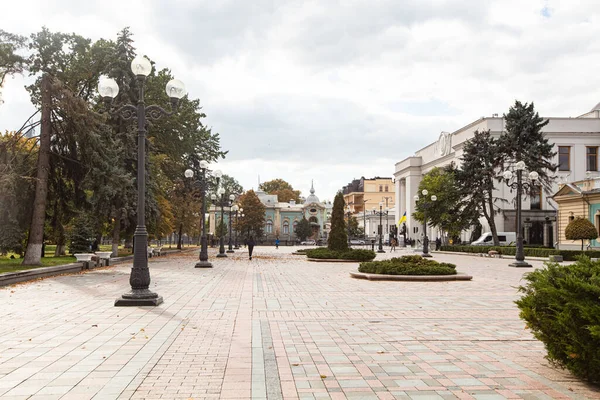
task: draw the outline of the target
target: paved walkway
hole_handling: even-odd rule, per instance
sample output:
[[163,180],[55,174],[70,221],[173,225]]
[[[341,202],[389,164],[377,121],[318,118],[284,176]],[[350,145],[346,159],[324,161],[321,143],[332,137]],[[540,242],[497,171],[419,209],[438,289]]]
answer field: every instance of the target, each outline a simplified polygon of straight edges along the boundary
[[286,248],[258,248],[252,262],[239,252],[226,259],[214,259],[214,269],[194,269],[195,255],[177,255],[150,260],[152,288],[165,298],[165,303],[155,308],[115,308],[112,302],[128,288],[129,264],[79,274],[56,277],[0,289],[0,399],[198,399],[202,398],[277,399],[351,398],[362,399],[488,399],[521,398],[527,399],[600,398],[600,392],[580,382],[567,373],[547,366],[543,346],[526,330],[513,303],[523,271],[507,267],[509,260],[438,254],[436,259],[458,263],[459,270],[475,276],[472,282],[375,282],[351,279],[347,273],[356,269],[356,264],[309,263]]

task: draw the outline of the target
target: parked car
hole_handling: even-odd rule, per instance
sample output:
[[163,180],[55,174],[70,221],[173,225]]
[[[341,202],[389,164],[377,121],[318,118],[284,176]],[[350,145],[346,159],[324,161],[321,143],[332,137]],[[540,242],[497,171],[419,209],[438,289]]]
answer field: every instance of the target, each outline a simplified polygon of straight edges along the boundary
[[[498,237],[500,246],[514,245],[516,241],[516,232],[497,232]],[[493,238],[491,232],[484,232],[482,236],[475,241],[470,244],[475,246],[479,245],[483,246],[486,245],[493,245]]]
[[351,239],[350,242],[351,245],[363,245],[367,243],[364,240],[360,239]]
[[316,245],[316,241],[313,239],[308,239],[306,240],[301,242],[300,244],[303,245]]

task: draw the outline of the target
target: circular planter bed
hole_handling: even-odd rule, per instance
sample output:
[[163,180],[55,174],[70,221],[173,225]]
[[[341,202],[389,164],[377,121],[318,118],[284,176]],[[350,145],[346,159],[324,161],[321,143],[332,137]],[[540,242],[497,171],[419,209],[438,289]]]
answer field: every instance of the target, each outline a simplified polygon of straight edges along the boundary
[[455,275],[398,275],[376,274],[372,274],[356,272],[351,272],[350,276],[357,279],[377,280],[396,281],[433,281],[437,282],[444,281],[470,281],[474,277],[462,273],[458,273]]
[[354,263],[361,262],[360,260],[342,259],[327,259],[311,258],[307,258],[307,261],[316,262],[325,262],[350,263]]
[[408,255],[402,257],[379,261],[361,262],[357,273],[351,273],[352,277],[356,278],[374,280],[390,280],[413,281],[444,281],[471,280],[472,276],[457,273],[455,264],[437,262],[429,258],[424,258],[418,255]]

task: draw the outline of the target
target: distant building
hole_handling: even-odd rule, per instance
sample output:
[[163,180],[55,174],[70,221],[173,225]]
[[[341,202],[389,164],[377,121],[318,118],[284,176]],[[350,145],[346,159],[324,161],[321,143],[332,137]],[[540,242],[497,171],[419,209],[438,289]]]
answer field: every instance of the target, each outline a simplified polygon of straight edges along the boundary
[[389,177],[376,177],[369,179],[362,177],[359,179],[355,179],[347,185],[342,188],[345,203],[350,206],[351,211],[354,215],[365,211],[369,214],[375,207],[379,212],[379,203],[383,201],[383,209],[389,208],[393,209],[395,206],[395,191],[393,178]]
[[[523,201],[523,220],[528,226],[524,239],[527,243],[534,244],[554,243],[556,239],[556,229],[557,203],[549,195],[557,192],[560,184],[600,177],[598,162],[598,150],[600,146],[600,103],[590,111],[576,118],[550,117],[543,131],[553,145],[557,155],[553,161],[559,165],[556,182],[548,193],[540,191]],[[421,236],[422,224],[412,218],[415,207],[414,197],[417,193],[419,184],[424,174],[436,167],[443,167],[453,162],[460,166],[464,143],[473,137],[475,131],[490,130],[492,135],[497,138],[505,129],[505,120],[495,115],[491,117],[483,117],[452,133],[442,132],[438,140],[419,150],[413,155],[395,164],[395,182],[396,208],[395,214],[400,217],[406,212],[407,237],[414,238]],[[514,194],[504,183],[496,183],[494,196],[506,200],[505,204],[498,204],[500,211],[494,218],[498,231],[516,232],[516,212],[514,208]],[[440,233],[430,227],[429,237],[436,237]],[[486,221],[482,217],[483,232],[490,230]],[[469,241],[470,232],[464,232],[461,239]],[[547,223],[553,224],[552,229],[547,229]]]

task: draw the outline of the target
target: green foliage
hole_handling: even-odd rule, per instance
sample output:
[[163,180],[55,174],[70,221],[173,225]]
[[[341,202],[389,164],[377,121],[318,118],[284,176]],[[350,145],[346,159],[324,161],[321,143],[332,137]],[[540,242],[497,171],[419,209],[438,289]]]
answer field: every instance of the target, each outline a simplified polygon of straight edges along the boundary
[[278,178],[260,184],[260,189],[269,194],[278,195],[278,202],[290,202],[288,201],[293,200],[300,204],[300,190],[294,190],[291,184],[282,179]]
[[[423,176],[418,188],[419,200],[416,204],[416,212],[413,213],[413,217],[418,221],[423,222],[426,215],[428,224],[439,228],[451,237],[458,237],[462,231],[468,228],[479,215],[473,207],[467,207],[461,192],[456,184],[456,177],[457,171],[454,165],[451,164],[443,168],[434,168]],[[428,191],[427,197],[422,195],[423,189]],[[436,201],[431,200],[432,195],[438,196]]]
[[350,237],[355,238],[362,238],[364,235],[364,229],[361,227],[359,227],[358,219],[354,216],[351,216],[349,220],[348,219]]
[[571,220],[565,229],[565,238],[568,240],[581,240],[582,245],[581,245],[582,252],[584,248],[584,240],[592,240],[598,238],[598,233],[595,226],[587,219],[582,217],[578,217],[572,220]]
[[69,251],[71,254],[82,253],[88,253],[91,251],[91,247],[95,234],[91,226],[90,220],[87,216],[82,214],[75,218],[69,237]]
[[348,239],[346,229],[346,224],[344,218],[344,200],[342,192],[340,190],[336,195],[334,201],[331,218],[331,230],[328,239],[328,246],[329,250],[338,251],[344,251],[348,250]]
[[376,253],[374,251],[361,249],[349,249],[341,251],[337,251],[328,249],[328,248],[321,247],[314,249],[307,249],[306,252],[308,258],[323,259],[338,259],[358,261],[368,261],[372,260],[376,257]]
[[[596,258],[600,258],[600,251],[593,250],[584,252],[577,250],[562,250],[539,247],[526,247],[523,254],[527,257],[547,257],[551,255],[561,255],[565,261],[573,261],[577,259],[577,257],[584,254],[590,257]],[[469,246],[453,245],[451,246],[441,246],[442,251],[458,252],[479,254],[481,253],[486,254],[491,250],[496,251],[500,254],[510,256],[514,256],[516,253],[516,246]]]
[[265,210],[267,210],[253,190],[249,190],[239,197],[238,202],[239,206],[243,208],[244,218],[239,218],[237,226],[238,230],[245,238],[253,234],[255,239],[262,237],[265,223]]
[[[0,88],[2,88],[7,76],[22,73],[27,61],[25,57],[19,54],[19,51],[26,47],[26,38],[22,36],[9,33],[1,29],[0,30]],[[1,95],[0,97],[0,103],[1,101]]]
[[307,220],[304,215],[303,217],[297,224],[295,233],[298,238],[302,241],[306,240],[307,237],[311,236],[312,232],[312,229],[308,220]]
[[215,237],[219,238],[227,236],[228,232],[228,228],[227,224],[225,224],[224,220],[219,220],[216,226],[215,233]]
[[547,269],[534,271],[523,277],[527,282],[526,286],[520,286],[519,291],[525,295],[515,302],[521,311],[520,316],[524,319],[536,338],[544,343],[548,353],[547,358],[558,365],[567,369],[577,376],[595,383],[600,383],[600,262],[591,262],[589,258],[582,256],[573,265],[559,265],[555,263],[547,263]]
[[456,275],[456,265],[448,263],[440,263],[429,258],[424,258],[418,255],[409,255],[387,260],[367,262],[361,262],[358,271],[364,273],[395,275]]

